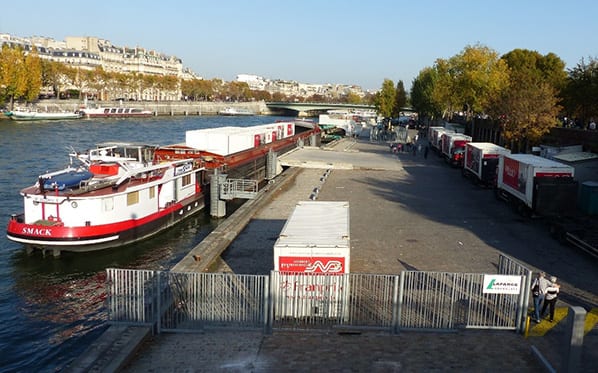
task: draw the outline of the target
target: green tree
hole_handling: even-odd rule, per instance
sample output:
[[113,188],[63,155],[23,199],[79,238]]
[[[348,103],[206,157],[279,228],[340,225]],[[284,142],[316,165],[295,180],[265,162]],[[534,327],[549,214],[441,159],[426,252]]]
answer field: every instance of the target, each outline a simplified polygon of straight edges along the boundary
[[474,114],[487,112],[490,100],[497,95],[508,83],[509,76],[508,67],[505,61],[499,58],[498,53],[484,45],[466,46],[461,53],[447,60],[437,60],[437,68],[439,75],[438,83],[436,86],[435,101],[444,103],[445,116],[451,117],[455,111],[465,111],[467,118],[471,119]]
[[489,112],[493,117],[499,119],[503,127],[503,135],[506,141],[511,143],[512,151],[516,148],[527,148],[538,143],[544,134],[557,124],[557,116],[560,110],[558,92],[565,79],[564,63],[555,59],[555,54],[550,54],[543,56],[535,51],[516,49],[501,57],[509,66],[510,83],[494,99]]
[[349,92],[345,97],[345,99],[346,103],[351,104],[361,104],[362,102],[361,97],[357,94],[353,92]]
[[54,96],[58,97],[60,92],[61,86],[60,80],[61,78],[61,73],[65,66],[59,62],[46,60],[41,60],[41,74],[42,86],[51,87],[54,92]]
[[389,79],[384,79],[381,89],[376,95],[375,106],[379,114],[385,117],[390,117],[392,116],[396,98],[396,92],[394,86],[393,81]]
[[513,79],[511,85],[496,98],[491,106],[490,114],[493,118],[497,118],[501,124],[503,129],[502,135],[513,151],[518,150],[524,150],[538,143],[544,134],[557,124],[557,116],[560,109],[554,87],[545,82],[526,83],[522,80]]
[[579,118],[583,124],[591,118],[598,118],[598,60],[595,58],[590,58],[586,61],[583,57],[580,62],[573,68],[568,71],[568,75],[563,92],[564,101],[564,105],[569,116]]
[[403,108],[407,105],[407,94],[404,88],[403,80],[399,80],[396,86],[395,93],[395,101],[393,109],[393,115],[394,117],[398,117],[401,110]]
[[413,81],[410,95],[412,107],[418,112],[420,118],[426,117],[431,119],[442,115],[442,106],[437,103],[434,99],[434,93],[438,79],[438,72],[435,68],[429,67],[425,67]]

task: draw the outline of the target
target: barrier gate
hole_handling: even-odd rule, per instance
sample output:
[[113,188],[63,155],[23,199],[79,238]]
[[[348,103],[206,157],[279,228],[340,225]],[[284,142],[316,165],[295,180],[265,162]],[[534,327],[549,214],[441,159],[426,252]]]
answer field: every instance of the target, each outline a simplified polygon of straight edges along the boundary
[[[397,275],[357,274],[315,274],[272,272],[270,276],[215,273],[184,273],[161,271],[118,269],[107,269],[107,298],[108,318],[110,323],[153,325],[158,333],[162,331],[193,331],[211,327],[220,328],[263,328],[266,333],[276,329],[305,329],[341,327],[382,329],[394,333],[407,329],[422,330],[445,330],[469,328],[486,329],[524,330],[532,272],[516,261],[501,254],[497,274],[404,271]],[[499,278],[504,275],[518,284],[517,291],[505,294],[488,292],[487,278]],[[490,285],[505,285],[491,280]]]

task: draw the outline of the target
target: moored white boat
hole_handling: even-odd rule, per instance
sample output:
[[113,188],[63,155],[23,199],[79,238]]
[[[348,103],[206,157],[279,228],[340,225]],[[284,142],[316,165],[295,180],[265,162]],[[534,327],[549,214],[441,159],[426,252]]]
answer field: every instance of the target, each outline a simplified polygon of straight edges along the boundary
[[249,110],[245,108],[240,108],[228,107],[224,109],[219,111],[218,114],[224,116],[248,116],[255,115],[254,113]]
[[[226,127],[187,131],[185,143],[164,146],[124,143],[105,143],[83,153],[70,152],[70,166],[63,169],[38,176],[35,184],[21,190],[23,201],[23,212],[11,215],[7,229],[7,239],[23,244],[28,251],[39,249],[57,256],[63,251],[84,252],[120,246],[147,238],[173,225],[204,208],[205,204],[204,191],[208,190],[208,172],[218,169],[225,170],[230,178],[249,178],[258,183],[275,176],[267,159],[272,153],[283,154],[304,142],[315,141],[320,131],[317,126],[298,124],[294,122],[278,122],[270,124],[247,127]],[[276,167],[275,173],[283,171],[280,167]]]
[[363,128],[368,129],[372,126],[376,125],[376,115],[375,111],[369,110],[354,110],[338,109],[336,110],[330,110],[325,114],[320,114],[318,122],[320,126],[324,128],[329,127],[335,127],[343,130],[346,136],[359,136]]
[[138,108],[118,107],[97,107],[93,108],[83,108],[78,111],[86,118],[119,118],[142,117],[148,117],[153,115],[153,111]]
[[153,235],[203,208],[203,168],[200,161],[187,158],[165,162],[154,156],[155,146],[123,143],[101,144],[103,145],[83,153],[70,153],[71,165],[61,170],[40,175],[36,184],[21,190],[24,204],[24,213],[12,215],[7,228],[7,236],[10,240],[22,243],[29,249],[37,248],[53,251],[54,255],[59,255],[61,251],[74,251],[79,252],[95,250],[131,243]]
[[82,117],[82,114],[78,112],[54,112],[46,111],[28,110],[16,109],[6,113],[12,120],[21,121],[51,120],[57,120],[78,119]]

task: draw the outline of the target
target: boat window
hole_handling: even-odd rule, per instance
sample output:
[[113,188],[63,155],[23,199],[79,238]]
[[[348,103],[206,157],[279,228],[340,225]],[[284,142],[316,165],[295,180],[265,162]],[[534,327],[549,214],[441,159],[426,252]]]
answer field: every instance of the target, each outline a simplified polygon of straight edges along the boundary
[[128,206],[133,205],[139,203],[139,192],[137,191],[133,192],[131,192],[127,194],[127,204]]
[[107,114],[108,114],[110,110],[111,109],[107,108],[105,110],[104,108],[104,113]]
[[116,113],[116,108],[112,108],[110,112],[112,113]]
[[156,188],[157,187],[153,186],[149,188],[149,197],[150,199],[154,199],[156,195]]
[[114,201],[112,197],[108,198],[105,198],[102,200],[104,211],[112,211],[114,208]]
[[118,111],[118,113],[123,113],[123,109],[121,108],[119,108]]
[[182,185],[183,187],[188,185],[191,184],[191,176],[190,174],[182,177]]

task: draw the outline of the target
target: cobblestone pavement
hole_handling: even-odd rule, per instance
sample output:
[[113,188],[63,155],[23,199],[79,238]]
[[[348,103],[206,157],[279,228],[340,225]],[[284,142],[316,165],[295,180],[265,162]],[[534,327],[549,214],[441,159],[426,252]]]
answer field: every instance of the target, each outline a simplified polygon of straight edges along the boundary
[[[530,266],[560,276],[565,295],[558,305],[598,305],[596,263],[544,234],[541,225],[523,220],[494,198],[491,191],[474,187],[432,153],[425,159],[420,155],[390,153],[387,145],[360,140],[351,146],[352,152],[347,152],[347,139],[339,148],[346,158],[343,165],[359,155],[354,152],[368,152],[368,158],[355,169],[334,169],[323,181],[324,169],[308,168],[301,171],[291,187],[276,194],[268,205],[260,210],[222,256],[231,272],[251,274],[268,274],[272,268],[274,243],[297,201],[306,200],[318,187],[318,200],[341,200],[350,202],[351,236],[351,272],[396,274],[403,270],[414,270],[495,273],[499,253],[510,255]],[[206,331],[194,334],[162,334],[149,341],[125,370],[129,372],[261,372],[297,371],[332,372],[418,372],[422,371],[497,372],[513,371],[524,372],[542,371],[541,365],[531,353],[531,345],[537,347],[553,367],[560,368],[565,333],[563,325],[558,324],[543,337],[526,338],[511,331],[463,330],[452,333],[428,332],[402,332],[397,335],[381,332],[344,332],[337,330],[306,332],[275,331],[270,336],[257,331]],[[598,332],[595,328],[586,335],[582,358],[584,371],[598,371]],[[386,162],[392,162],[392,167],[384,167]]]

